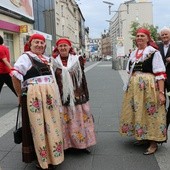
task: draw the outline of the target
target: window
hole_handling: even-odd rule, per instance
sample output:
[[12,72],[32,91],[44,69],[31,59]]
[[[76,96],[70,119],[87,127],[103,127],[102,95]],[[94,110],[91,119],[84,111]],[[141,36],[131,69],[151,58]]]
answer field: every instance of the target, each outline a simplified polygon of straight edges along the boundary
[[64,14],[64,8],[62,4],[61,6],[61,15],[63,18]]
[[62,25],[62,36],[64,36],[64,25]]

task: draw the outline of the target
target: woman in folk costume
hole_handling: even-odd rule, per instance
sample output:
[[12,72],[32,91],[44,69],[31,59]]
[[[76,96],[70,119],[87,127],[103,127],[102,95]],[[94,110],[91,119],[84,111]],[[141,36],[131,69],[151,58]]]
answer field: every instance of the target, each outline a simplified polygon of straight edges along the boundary
[[136,33],[136,41],[137,49],[132,52],[128,61],[127,70],[130,75],[129,83],[125,90],[123,101],[121,114],[120,121],[120,131],[121,135],[128,136],[134,136],[137,141],[134,144],[139,145],[146,143],[150,145],[144,154],[149,155],[155,153],[158,147],[156,142],[162,142],[166,140],[166,116],[165,105],[164,82],[166,76],[164,63],[155,43],[152,41],[149,30],[143,28],[139,28]]
[[30,163],[36,158],[38,162],[37,167],[43,169],[48,169],[53,165],[57,165],[64,161],[63,144],[63,140],[62,135],[60,114],[61,104],[60,96],[57,84],[56,83],[54,73],[52,69],[49,62],[49,58],[43,55],[46,45],[44,36],[37,34],[33,34],[30,38],[28,42],[25,46],[25,52],[18,59],[14,65],[13,71],[12,73],[13,77],[12,78],[15,89],[19,97],[19,100],[22,107],[22,127],[23,131],[22,135],[22,144],[23,162]]
[[62,123],[63,131],[64,145],[64,149],[72,148],[83,149],[83,151],[90,151],[87,149],[91,146],[96,144],[96,137],[95,133],[94,128],[93,116],[92,116],[89,104],[89,94],[85,76],[84,69],[84,60],[82,56],[75,55],[74,51],[71,44],[71,41],[65,38],[60,38],[56,43],[56,47],[54,51],[57,54],[52,56],[54,57],[53,65],[56,71],[55,70],[56,79],[58,84],[61,97],[63,106]]

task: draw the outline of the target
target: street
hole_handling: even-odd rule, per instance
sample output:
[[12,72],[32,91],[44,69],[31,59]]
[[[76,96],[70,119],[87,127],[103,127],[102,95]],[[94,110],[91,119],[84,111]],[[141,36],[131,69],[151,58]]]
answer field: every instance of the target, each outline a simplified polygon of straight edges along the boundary
[[17,106],[17,98],[13,92],[7,87],[7,86],[3,88],[0,95],[0,117],[2,116],[6,113],[13,109]]
[[[69,152],[65,154],[65,159],[63,163],[55,168],[57,170],[124,170],[169,170],[170,166],[169,162],[170,158],[170,143],[169,141],[161,146],[159,144],[159,148],[155,155],[145,156],[143,153],[147,146],[133,146],[134,139],[132,138],[121,137],[118,131],[119,125],[119,117],[123,93],[123,82],[127,77],[124,70],[116,70],[112,69],[111,61],[102,61],[100,62],[86,62],[86,75],[90,96],[90,102],[95,121],[95,127],[97,138],[97,144],[92,149],[91,154],[84,153],[76,151],[77,152]],[[3,87],[0,99],[0,163],[1,170],[35,170],[35,163],[28,164],[22,163],[21,146],[13,143],[13,131],[15,124],[17,99],[8,87]]]

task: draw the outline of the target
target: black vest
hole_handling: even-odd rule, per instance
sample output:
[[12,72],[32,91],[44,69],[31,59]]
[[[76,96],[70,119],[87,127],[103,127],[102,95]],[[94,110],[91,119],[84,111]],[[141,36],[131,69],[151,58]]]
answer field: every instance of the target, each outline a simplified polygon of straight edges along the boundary
[[[136,63],[135,64],[133,71],[133,72],[138,71],[149,73],[153,73],[153,68],[152,63],[154,54],[155,53],[151,54],[151,56],[144,60],[144,61]],[[129,71],[131,68],[133,63],[130,61],[129,67]]]
[[24,81],[30,78],[31,78],[44,75],[50,75],[52,74],[50,68],[50,66],[44,63],[42,63],[29,56],[28,56],[30,59],[32,63],[32,67],[29,69],[24,77]]

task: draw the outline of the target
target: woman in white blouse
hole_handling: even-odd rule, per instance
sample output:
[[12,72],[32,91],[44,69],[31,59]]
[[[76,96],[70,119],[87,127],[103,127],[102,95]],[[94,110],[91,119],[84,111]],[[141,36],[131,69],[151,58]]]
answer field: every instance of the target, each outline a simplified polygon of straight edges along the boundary
[[132,52],[129,59],[127,66],[127,71],[130,75],[129,77],[129,81],[126,85],[124,90],[125,90],[122,107],[120,121],[120,131],[121,135],[126,136],[134,136],[137,141],[135,144],[140,145],[145,143],[149,144],[149,146],[143,155],[149,155],[155,153],[158,147],[157,144],[162,142],[166,140],[166,119],[165,102],[164,85],[164,81],[166,77],[165,68],[161,55],[157,48],[156,44],[152,40],[150,34],[148,30],[144,28],[137,29],[136,37],[136,41],[137,49]]
[[46,169],[53,165],[57,165],[61,163],[64,159],[63,146],[63,140],[61,130],[60,110],[61,104],[60,97],[57,84],[56,85],[54,75],[49,62],[49,58],[43,55],[46,45],[44,36],[39,34],[35,34],[30,37],[28,42],[25,46],[25,52],[19,57],[14,66],[12,74],[13,76],[12,78],[15,89],[19,97],[19,101],[22,107],[22,140],[23,138],[22,144],[23,162],[30,163],[36,158],[38,162],[36,166],[42,169]]

